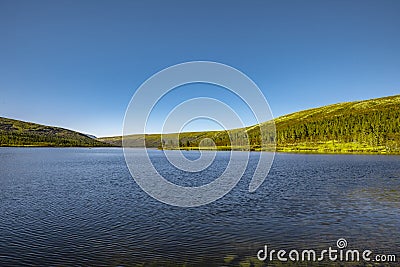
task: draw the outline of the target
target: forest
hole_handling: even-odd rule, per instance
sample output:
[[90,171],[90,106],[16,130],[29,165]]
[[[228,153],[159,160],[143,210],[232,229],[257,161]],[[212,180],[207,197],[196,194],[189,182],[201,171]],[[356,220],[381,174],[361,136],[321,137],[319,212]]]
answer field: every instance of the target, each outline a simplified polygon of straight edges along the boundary
[[[271,121],[245,128],[222,131],[197,132],[169,134],[130,135],[124,137],[124,145],[135,147],[157,147],[163,149],[204,149],[269,151],[273,150],[285,152],[347,153],[371,153],[394,154],[400,153],[400,95],[361,101],[340,103],[302,111],[283,116]],[[120,146],[123,142],[121,137],[100,138],[99,140]]]
[[400,154],[400,95],[361,101],[340,103],[302,111],[279,117],[273,120],[249,127],[222,131],[187,132],[168,134],[148,134],[144,135],[136,134],[123,137],[119,136],[114,137],[96,138],[77,132],[61,128],[14,120],[0,117],[0,146],[51,146],[72,147],[121,146],[123,141],[125,146],[134,147],[147,147],[163,149],[187,149],[245,150],[260,151],[301,152],[330,153],[367,153]]

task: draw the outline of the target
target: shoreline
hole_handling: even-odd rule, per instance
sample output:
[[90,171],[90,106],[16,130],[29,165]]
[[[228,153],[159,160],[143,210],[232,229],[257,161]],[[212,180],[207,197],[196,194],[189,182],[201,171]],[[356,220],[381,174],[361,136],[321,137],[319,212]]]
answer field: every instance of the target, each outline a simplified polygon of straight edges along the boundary
[[[328,151],[330,150],[323,151],[319,151],[315,149],[299,149],[295,150],[293,149],[289,150],[284,148],[278,148],[275,150],[271,150],[249,149],[251,150],[239,149],[222,148],[212,149],[207,149],[195,147],[173,148],[164,149],[155,147],[147,147],[147,149],[158,150],[171,150],[194,151],[192,150],[200,151],[198,150],[207,151],[225,151],[248,152],[272,152],[286,154],[307,154],[326,155],[330,155],[334,154],[339,155],[395,155],[399,156],[400,152],[368,151]],[[0,146],[0,150],[2,148],[85,148],[89,149],[102,148],[124,148],[121,146],[49,146],[27,145],[22,145],[20,146]],[[142,147],[129,147],[127,148],[140,149],[145,149]]]
[[272,152],[286,154],[312,154],[329,155],[333,154],[342,155],[395,155],[399,156],[400,152],[379,152],[357,151],[326,151],[304,150],[284,150],[278,149],[274,151],[264,150],[242,150],[220,149],[199,149],[191,148],[193,149],[179,148],[181,149],[176,148],[174,149],[157,149],[160,150],[179,150],[190,151],[194,150],[213,151],[227,151],[248,152]]
[[[262,150],[255,150],[223,149],[199,149],[194,147],[189,149],[185,148],[166,149],[162,149],[154,147],[147,147],[147,149],[158,150],[178,150],[191,151],[196,150],[196,151],[200,150],[205,151],[225,151],[248,152],[259,152],[257,153],[266,152],[273,152],[281,154],[303,154],[326,155],[369,155],[396,156],[400,156],[400,152],[378,152],[356,151],[324,151],[302,150],[295,150],[297,151],[291,150],[292,151],[286,150],[278,149],[274,151]],[[89,149],[100,148],[113,148],[117,149],[118,148],[122,149],[124,147],[118,146],[97,146],[93,147],[85,146],[37,146],[31,145],[33,146],[0,146],[0,150],[2,148],[85,148]],[[129,147],[127,148],[140,149],[145,149],[142,147]]]

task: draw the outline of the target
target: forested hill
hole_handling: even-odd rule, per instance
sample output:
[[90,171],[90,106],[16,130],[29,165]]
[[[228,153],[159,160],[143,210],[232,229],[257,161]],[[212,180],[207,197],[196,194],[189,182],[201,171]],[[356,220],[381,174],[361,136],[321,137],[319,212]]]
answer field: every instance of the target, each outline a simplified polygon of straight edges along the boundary
[[[400,95],[368,100],[342,103],[311,109],[294,113],[275,119],[276,135],[264,137],[267,145],[262,147],[260,131],[264,129],[269,129],[270,121],[247,128],[227,131],[183,133],[179,134],[179,144],[172,144],[171,148],[193,149],[198,147],[202,139],[209,138],[213,140],[219,149],[240,149],[240,147],[231,147],[229,137],[236,136],[243,131],[250,142],[250,150],[269,150],[268,141],[272,139],[276,141],[277,151],[298,152],[345,153],[381,153],[400,154]],[[146,147],[161,147],[160,134],[146,135]],[[140,146],[143,142],[143,135],[132,135],[125,138],[130,146]],[[121,137],[100,138],[100,140],[116,145],[121,145]],[[168,135],[162,137],[168,139]],[[168,144],[163,146],[168,148]],[[169,134],[172,136],[177,134]]]
[[280,117],[275,120],[277,132],[277,142],[279,150],[288,151],[305,150],[335,152],[370,152],[393,153],[400,153],[400,95],[374,99],[363,101],[359,101],[336,104],[298,112]]
[[81,133],[57,127],[46,126],[38,124],[16,120],[0,117],[0,146],[47,146],[70,147],[83,147],[106,146],[110,146],[110,144],[104,143]]

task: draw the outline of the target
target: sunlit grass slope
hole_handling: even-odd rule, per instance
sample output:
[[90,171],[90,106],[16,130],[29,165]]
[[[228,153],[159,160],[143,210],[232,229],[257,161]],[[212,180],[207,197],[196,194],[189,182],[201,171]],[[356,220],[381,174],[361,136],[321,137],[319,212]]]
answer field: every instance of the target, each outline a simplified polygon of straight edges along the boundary
[[[276,150],[286,152],[342,153],[379,153],[396,154],[400,153],[400,95],[362,101],[358,101],[335,104],[293,113],[275,119],[276,135],[272,133],[273,125],[269,122],[245,128],[226,131],[196,132],[163,135],[164,141],[163,146],[172,149],[196,149],[200,146],[206,149],[212,148],[223,150],[236,149],[269,150],[274,148],[273,143],[276,142]],[[141,135],[132,135],[124,137],[127,145],[134,147],[143,146],[144,140],[147,147],[161,147],[162,141],[159,134],[150,134],[145,136]],[[122,142],[120,136],[100,138],[101,141],[120,146]],[[201,142],[205,137],[214,141],[215,147]],[[235,147],[231,146],[230,137],[236,138]],[[175,139],[179,141],[167,141]]]
[[69,147],[85,147],[106,146],[110,146],[110,144],[99,141],[84,134],[77,132],[57,127],[46,126],[38,124],[16,120],[0,117],[0,146],[46,146]]

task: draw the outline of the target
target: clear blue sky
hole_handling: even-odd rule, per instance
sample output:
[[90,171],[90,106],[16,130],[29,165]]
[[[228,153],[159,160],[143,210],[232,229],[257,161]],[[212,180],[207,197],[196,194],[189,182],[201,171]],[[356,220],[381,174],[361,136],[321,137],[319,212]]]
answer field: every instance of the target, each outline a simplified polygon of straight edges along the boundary
[[120,135],[125,110],[136,88],[153,74],[171,65],[192,60],[208,60],[228,64],[242,71],[255,81],[265,94],[275,117],[300,110],[338,102],[400,94],[400,1],[343,1],[132,1],[0,1],[0,116],[65,127],[99,136]]

